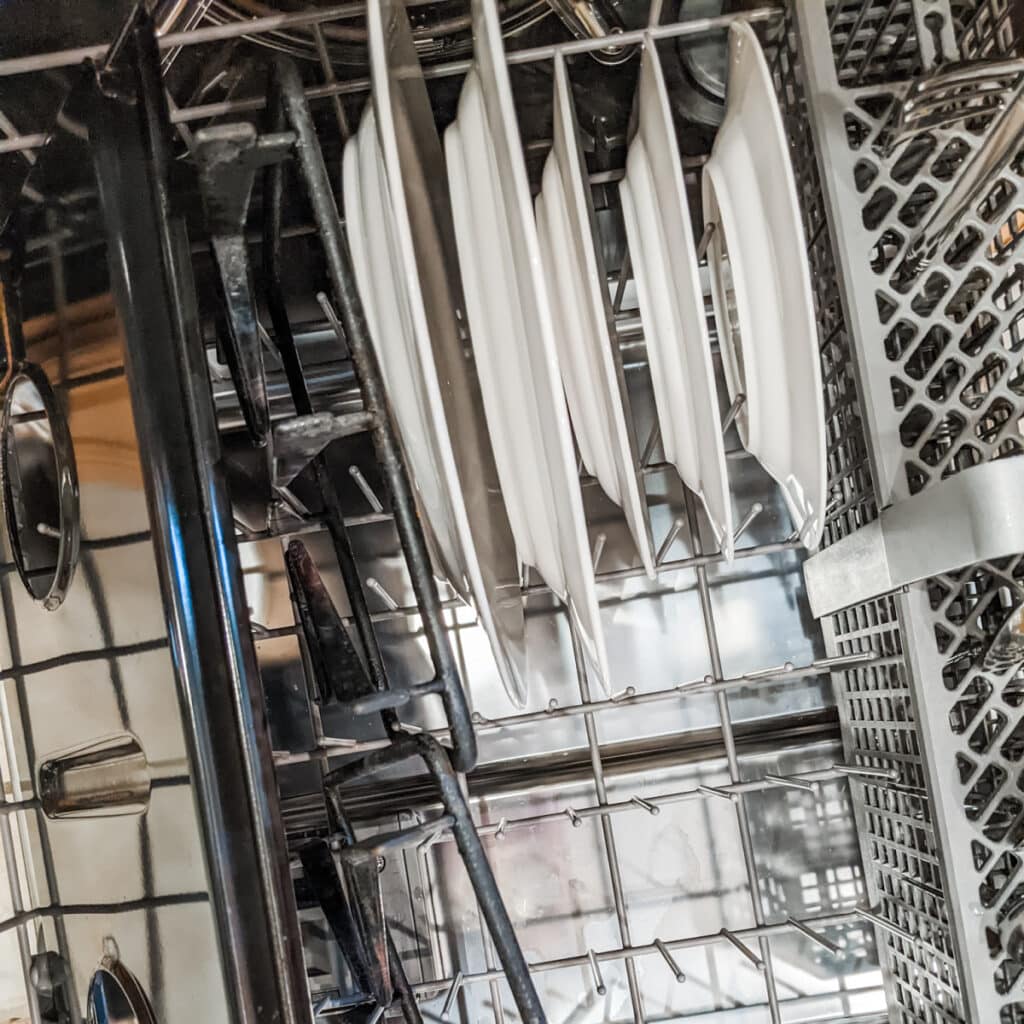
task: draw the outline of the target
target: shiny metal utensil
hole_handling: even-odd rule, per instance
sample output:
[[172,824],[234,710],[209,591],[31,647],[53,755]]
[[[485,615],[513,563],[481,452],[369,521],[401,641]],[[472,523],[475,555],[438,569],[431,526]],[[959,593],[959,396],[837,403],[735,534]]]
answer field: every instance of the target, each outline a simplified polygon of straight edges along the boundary
[[985,652],[982,662],[982,668],[986,671],[1003,673],[1024,663],[1024,603],[1019,603],[1009,614],[1000,626]]
[[147,758],[137,738],[128,732],[91,741],[46,757],[39,768],[39,801],[46,816],[53,819],[145,814],[149,806],[151,779]]
[[[944,200],[935,207],[907,248],[906,262],[911,268],[920,269],[927,265],[954,240],[963,219],[980,201],[996,175],[1024,144],[1024,73],[1020,78],[1007,97],[984,142],[964,169]],[[1024,72],[1024,59],[1004,63]]]
[[1013,78],[1024,70],[1024,61],[1016,59],[995,62],[985,60],[952,63],[916,80],[896,108],[895,117],[890,127],[880,135],[874,146],[879,155],[889,156],[899,147],[921,132],[949,127],[966,120],[1006,109]]

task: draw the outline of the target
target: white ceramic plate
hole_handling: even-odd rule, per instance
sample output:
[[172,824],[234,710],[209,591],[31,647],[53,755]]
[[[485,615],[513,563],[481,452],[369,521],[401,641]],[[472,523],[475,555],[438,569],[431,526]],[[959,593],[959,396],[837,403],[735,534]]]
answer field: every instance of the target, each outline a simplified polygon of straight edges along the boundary
[[795,182],[787,142],[769,68],[754,31],[744,22],[735,22],[730,29],[727,111],[703,176],[704,222],[717,225],[707,252],[723,361],[731,397],[741,392],[747,397],[736,419],[741,441],[779,484],[804,546],[813,551],[821,541],[826,497],[826,443],[818,341],[809,270]]
[[645,336],[658,418],[666,460],[675,465],[685,485],[701,498],[719,547],[729,560],[733,552],[733,522],[719,408],[696,252],[682,170],[665,82],[654,41],[649,37],[644,44],[637,98],[637,130],[627,153],[626,173],[619,190]]
[[607,692],[607,661],[570,426],[559,373],[551,312],[496,10],[492,2],[472,0],[475,59],[463,85],[456,119],[447,130],[444,138],[456,235],[469,325],[495,461],[512,529],[522,562],[535,567],[555,594],[567,601],[591,668]]
[[552,304],[558,358],[569,411],[583,463],[613,501],[623,509],[643,565],[651,579],[655,574],[651,536],[633,428],[627,418],[628,400],[621,361],[612,341],[611,316],[605,272],[594,242],[594,217],[589,185],[585,179],[573,101],[564,59],[560,54],[555,57],[553,146],[544,166],[541,192],[535,203],[537,227],[546,276],[556,299]]
[[448,508],[443,471],[435,447],[428,399],[413,346],[414,332],[408,292],[396,251],[395,226],[378,146],[374,113],[368,105],[357,133],[347,142],[343,157],[343,192],[346,220],[356,279],[384,381],[408,457],[421,506],[430,512],[426,518],[441,572],[464,599],[469,597],[454,519],[434,511]]
[[[514,545],[505,519],[514,588],[495,587],[495,565],[482,563],[475,537],[489,531],[491,518],[485,503],[468,501],[461,482],[432,350],[432,337],[444,328],[436,319],[428,323],[404,198],[393,204],[373,109],[367,106],[358,133],[347,142],[343,159],[343,190],[348,231],[356,277],[383,378],[407,456],[421,511],[433,540],[435,555],[452,585],[465,600],[472,599],[481,625],[488,637],[503,686],[514,706],[523,707],[527,697],[522,603],[515,574]],[[383,27],[370,19],[371,42]],[[455,329],[455,343],[461,357],[461,343]],[[393,120],[389,119],[388,138],[393,137]],[[482,479],[479,461],[474,470]]]

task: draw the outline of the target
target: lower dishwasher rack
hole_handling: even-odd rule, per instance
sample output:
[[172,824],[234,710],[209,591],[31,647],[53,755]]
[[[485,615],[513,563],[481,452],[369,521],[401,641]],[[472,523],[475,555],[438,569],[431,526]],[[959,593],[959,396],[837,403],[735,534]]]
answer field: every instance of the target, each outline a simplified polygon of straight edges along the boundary
[[[775,485],[726,433],[737,531],[735,561],[725,564],[698,506],[660,457],[642,335],[622,232],[614,168],[591,170],[620,343],[640,435],[658,574],[651,582],[636,563],[627,529],[592,479],[582,483],[617,693],[594,697],[565,611],[537,579],[523,579],[533,692],[525,710],[509,714],[485,639],[471,611],[434,583],[376,370],[353,334],[351,276],[331,253],[330,180],[317,201],[307,128],[331,167],[369,85],[331,64],[332,28],[361,15],[350,5],[233,21],[217,3],[159,37],[139,14],[114,49],[0,60],[0,75],[26,77],[104,56],[116,77],[85,84],[42,153],[37,133],[3,126],[2,155],[96,166],[92,194],[68,200],[60,176],[28,178],[52,203],[44,219],[30,207],[22,272],[27,352],[54,383],[77,455],[82,529],[80,564],[63,605],[49,613],[19,586],[14,551],[0,575],[6,642],[2,687],[5,801],[0,828],[11,898],[1,929],[14,1019],[78,1021],[96,984],[146,991],[151,1011],[122,1019],[276,1021],[416,1019],[657,1021],[691,1017],[728,1024],[825,1021],[1014,1024],[1024,1019],[1020,865],[1024,805],[1014,773],[1023,754],[1020,674],[983,671],[983,652],[1022,588],[1020,558],[965,568],[815,622],[807,604],[800,546]],[[881,509],[971,464],[1020,452],[1021,269],[1009,256],[1020,232],[1021,158],[1007,163],[957,245],[914,278],[893,280],[914,229],[951,188],[988,125],[936,129],[891,156],[873,147],[910,83],[954,48],[964,60],[1020,55],[1024,15],[1011,0],[802,0],[720,17],[750,17],[766,45],[794,155],[815,284],[830,448],[826,545],[873,521]],[[200,126],[255,117],[259,131],[292,132],[312,209],[286,202],[280,250],[332,297],[288,296],[310,406],[353,421],[317,472],[333,481],[325,512],[280,507],[264,530],[245,521],[249,467],[236,459],[243,417],[223,356],[228,342],[198,329],[210,312],[209,218],[164,170],[193,159]],[[287,543],[299,538],[347,623],[372,629],[391,683],[461,678],[469,703],[419,696],[372,703],[393,725],[316,698],[313,659],[296,613]],[[350,841],[372,858],[366,910],[384,920],[408,989],[389,1009],[374,1005],[326,920],[302,851],[340,833],[322,785],[334,770]],[[279,50],[299,59],[311,120],[281,80],[285,124],[263,121],[266,92],[184,100],[174,78],[195,54],[230,69]],[[43,767],[103,740],[85,762],[123,775],[98,779],[97,807],[54,805]],[[597,42],[519,44],[509,30],[516,96],[538,90],[532,69]],[[285,360],[264,356],[269,410],[282,423],[299,407]],[[427,775],[381,751],[421,752],[452,743],[452,760]],[[467,63],[430,58],[439,109]],[[528,158],[546,152],[545,122],[522,122]],[[655,4],[662,47],[691,32]],[[331,301],[337,304],[352,358],[338,358]],[[694,189],[709,139],[683,158]]]

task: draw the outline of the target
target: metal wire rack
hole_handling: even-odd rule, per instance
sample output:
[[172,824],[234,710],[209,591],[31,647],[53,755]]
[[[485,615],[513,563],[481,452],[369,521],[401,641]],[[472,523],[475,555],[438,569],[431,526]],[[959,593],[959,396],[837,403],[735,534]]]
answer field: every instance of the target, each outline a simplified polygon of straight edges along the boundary
[[[509,715],[472,714],[473,731],[480,741],[581,722],[589,768],[589,798],[560,801],[536,813],[500,815],[498,821],[481,821],[487,794],[471,793],[470,809],[479,822],[470,829],[497,856],[499,841],[542,830],[563,844],[589,821],[596,822],[615,924],[615,939],[598,948],[582,945],[566,956],[525,958],[528,980],[568,970],[582,971],[597,994],[615,985],[610,970],[622,964],[630,1014],[637,1023],[654,1018],[645,1004],[645,967],[650,961],[661,962],[677,983],[686,974],[677,958],[688,950],[727,946],[756,969],[758,991],[748,999],[751,1005],[763,1003],[773,1024],[784,1020],[789,984],[777,971],[772,946],[785,936],[800,936],[829,957],[864,946],[863,930],[872,926],[884,940],[891,1019],[913,1021],[1018,1020],[1021,1010],[1010,994],[1017,979],[1007,961],[998,960],[995,982],[988,937],[971,935],[963,922],[963,910],[979,898],[988,916],[1003,915],[994,931],[1008,937],[1016,915],[1017,894],[1011,883],[1019,860],[1010,847],[1017,841],[1014,825],[1022,809],[1009,806],[1010,772],[991,776],[983,793],[981,761],[996,762],[995,739],[1011,737],[1018,681],[991,677],[973,664],[987,627],[978,619],[1004,589],[1019,587],[1017,564],[976,567],[957,577],[930,581],[910,594],[893,596],[840,614],[824,625],[827,653],[806,653],[802,660],[733,671],[723,653],[722,609],[714,590],[723,584],[721,554],[703,545],[701,517],[688,494],[676,509],[665,503],[664,533],[658,556],[659,587],[672,586],[681,578],[691,579],[709,671],[670,686],[631,686],[608,699],[595,699],[591,693],[575,635],[567,635],[573,677],[564,697],[549,706]],[[890,435],[878,423],[903,410],[888,408],[895,395],[886,365],[879,385],[863,363],[878,359],[868,340],[881,341],[879,324],[865,325],[849,315],[849,309],[874,311],[879,277],[867,255],[904,244],[907,231],[897,225],[900,202],[871,229],[858,225],[859,248],[835,229],[863,211],[839,208],[831,193],[836,181],[855,181],[867,172],[858,169],[859,151],[881,126],[884,114],[864,101],[889,92],[925,68],[915,3],[905,0],[883,3],[872,0],[817,0],[792,6],[783,23],[776,9],[764,8],[741,15],[768,30],[773,54],[773,69],[786,112],[796,166],[802,171],[801,191],[818,302],[830,438],[829,465],[832,494],[825,537],[832,543],[876,517],[879,507],[915,486],[920,459],[928,465],[922,487],[955,462],[955,432],[920,434],[898,454],[883,448],[879,439]],[[16,759],[8,746],[7,780],[13,803],[0,818],[0,832],[16,911],[0,927],[17,932],[33,1022],[41,1019],[39,987],[27,981],[46,949],[52,947],[79,972],[85,969],[67,933],[72,918],[152,912],[184,903],[210,903],[208,891],[185,891],[90,903],[63,900],[45,826],[31,823],[38,810],[32,789],[23,780],[37,762],[30,724],[33,716],[27,689],[32,677],[65,668],[101,664],[110,665],[110,681],[117,689],[117,667],[125,659],[165,650],[170,643],[165,635],[129,643],[117,642],[101,589],[89,588],[100,626],[95,647],[26,661],[17,644],[18,611],[12,605],[9,562],[0,576],[12,666],[0,674],[14,686],[24,749]],[[698,934],[658,933],[650,942],[638,941],[632,931],[628,889],[620,861],[622,834],[613,828],[616,821],[641,821],[666,814],[678,803],[688,806],[721,805],[732,818],[742,857],[743,894],[752,924]],[[859,905],[859,882],[840,911],[792,915],[766,887],[750,812],[767,793],[803,801],[809,793],[846,793],[846,779],[851,781],[865,867],[866,905]],[[827,766],[788,771],[759,769],[754,779],[743,757],[730,698],[761,688],[829,676],[837,686],[847,757],[833,756]],[[719,778],[714,782],[688,781],[677,788],[627,792],[608,768],[610,745],[601,732],[640,708],[677,706],[709,699],[715,709],[721,745]],[[331,759],[378,756],[404,741],[402,732],[445,743],[453,740],[451,724],[417,727],[394,718],[389,736],[339,737],[326,734],[311,678],[300,689],[311,727],[311,743],[271,755],[278,772],[311,764],[327,772]],[[356,569],[346,581],[349,600],[355,599],[343,624],[360,627],[364,643],[373,635],[372,626],[403,625],[417,632],[423,623],[446,621],[455,646],[463,628],[456,600],[395,599],[398,587],[371,587]],[[491,1004],[475,1000],[465,1004],[466,1019],[484,1006],[500,1021],[505,968],[499,967],[485,937],[480,969],[471,969],[443,951],[429,958],[432,970],[411,983],[411,991],[422,1000],[435,999],[444,1019],[470,994],[486,988]],[[765,513],[764,502],[754,502],[742,510],[732,580],[750,584],[767,563],[772,571],[792,572],[799,545],[777,516]],[[161,52],[331,23],[361,17],[362,4],[344,4],[336,7],[201,27],[163,35],[158,44]],[[941,4],[964,56],[1010,53],[1017,42],[1012,4]],[[926,399],[939,412],[952,405],[984,458],[1003,455],[1009,432],[991,425],[993,383],[979,383],[975,390],[986,397],[975,407],[958,392]],[[169,120],[186,134],[194,123],[259,114],[267,106],[264,96],[170,107]],[[948,740],[949,712],[955,706],[962,710],[960,735],[974,770],[962,776],[963,806],[948,807],[946,774],[937,775],[947,753],[938,743]],[[406,837],[418,845],[398,859],[430,875],[429,858],[441,857],[452,840],[451,825],[426,831],[416,814],[400,818]],[[283,537],[312,537],[332,530],[331,516],[314,515],[299,523],[293,517],[267,530],[240,529],[235,539],[224,539],[225,548],[241,550]],[[281,954],[279,963],[267,963],[267,998],[281,1001],[286,1019],[307,1020],[309,1009],[296,987],[302,984],[283,966],[295,958]],[[25,75],[107,57],[107,47],[0,60],[0,75]],[[680,38],[727,26],[732,16],[663,24],[655,11],[647,30],[624,33],[617,41],[623,45],[643,42],[646,33],[656,40]],[[17,847],[39,843],[50,901],[24,900]],[[220,622],[248,623],[243,597],[229,563],[212,558],[225,604],[213,618]],[[556,53],[579,54],[602,47],[599,39],[508,51],[510,66],[550,61]],[[304,88],[306,102],[368,91],[368,79],[337,81],[321,49],[324,83]],[[83,568],[101,552],[151,545],[151,530],[141,529],[83,543]],[[289,814],[287,798],[283,825],[272,806],[257,831],[269,823],[294,842],[323,831],[320,812],[296,822]],[[386,527],[393,518],[366,483],[380,509],[367,514],[338,513],[332,518],[335,534]],[[269,918],[281,936],[296,937],[285,888],[265,863],[255,871],[266,891],[276,890],[283,903]],[[1001,308],[994,296],[1000,283],[990,281],[987,294],[998,310],[985,338],[1011,338],[1003,346],[1015,352],[1015,298]],[[875,178],[866,190],[873,195],[886,179],[900,199],[909,199],[924,172],[892,185],[897,168],[872,156]],[[0,152],[34,154],[49,142],[50,130],[5,133]],[[918,351],[908,341],[899,371],[916,386],[941,357]],[[248,637],[234,636],[242,667],[239,692],[259,693],[259,678]],[[271,757],[257,723],[252,734],[237,743],[268,780]],[[299,637],[307,644],[301,621],[280,625],[252,624],[258,644]],[[598,581],[606,588],[640,579],[643,570],[629,565],[598,569]],[[212,482],[209,501],[217,510],[210,524],[232,533],[226,514],[222,482]],[[653,432],[645,448],[645,475],[653,482],[664,476],[667,468],[656,460],[657,438]],[[844,126],[826,123],[824,99],[841,95],[850,113]],[[470,62],[461,60],[427,66],[429,80],[464,74]],[[634,336],[638,325],[635,311],[616,309],[620,338]],[[355,834],[374,850],[372,836],[381,829],[381,822],[366,814]],[[945,700],[922,704],[925,682],[942,678]],[[547,592],[543,584],[526,582],[521,590],[527,603],[542,604]],[[388,504],[404,515],[411,510],[411,499],[391,484]],[[245,1000],[237,995],[249,985],[236,976],[228,1001],[243,1020]],[[94,373],[65,377],[64,392],[97,384]],[[325,237],[326,213],[315,228],[288,225],[281,233],[292,238],[312,230]],[[970,267],[958,266],[948,273],[950,291],[970,276]],[[32,930],[41,920],[53,921],[54,939],[46,942]],[[59,260],[60,246],[39,238],[34,249]],[[987,340],[960,362],[985,359],[993,346]],[[214,903],[224,904],[223,879],[209,878]],[[976,821],[969,833],[952,830],[958,813]],[[596,188],[617,180],[615,170],[591,175]],[[913,470],[904,477],[885,469],[894,458]],[[627,262],[615,294],[621,302],[630,278]],[[188,780],[177,773],[163,784],[188,789]],[[974,723],[981,712],[989,723],[977,741]],[[149,857],[144,824],[140,827],[140,858]],[[284,856],[272,841],[262,853],[270,860]],[[498,879],[506,901],[512,900],[507,873]],[[1015,763],[1016,746],[1003,747],[1002,761]],[[235,793],[250,807],[253,793],[244,785]],[[608,557],[598,533],[594,562]],[[189,444],[199,453],[210,438],[193,437]],[[372,612],[363,587],[372,592],[380,607]],[[914,376],[912,360],[928,364],[921,376]],[[929,441],[941,457],[933,463],[925,451]],[[980,228],[991,233],[993,220],[981,214]],[[138,379],[160,369],[134,366]],[[1015,170],[1008,186],[1012,197],[1020,182]],[[164,532],[162,543],[167,544],[167,523],[157,523],[153,532]],[[973,380],[974,361],[957,380]],[[730,452],[734,465],[745,461],[743,451]],[[998,392],[1013,407],[1015,390]],[[109,379],[123,371],[114,366],[101,372]],[[326,1016],[329,999],[313,1007]],[[977,298],[964,300],[973,312],[979,307]],[[935,623],[944,631],[936,650]],[[628,598],[621,596],[604,600],[605,607]],[[365,389],[368,370],[362,366],[359,373]],[[967,135],[962,143],[969,148],[977,139]],[[182,388],[196,395],[194,380]],[[857,1019],[847,1004],[844,1019]],[[944,187],[931,179],[936,197]],[[21,853],[22,867],[35,856]],[[209,577],[210,566],[193,568]],[[900,238],[885,238],[886,231],[897,231]],[[131,722],[124,718],[119,728],[130,729]],[[82,1016],[72,1003],[72,1019]],[[55,308],[67,308],[58,295]],[[72,1000],[77,986],[66,986]],[[151,970],[145,979],[155,987]],[[407,1017],[419,1012],[406,1006]],[[208,785],[201,776],[193,785]],[[338,126],[345,131],[344,112]],[[816,794],[815,806],[826,798]]]

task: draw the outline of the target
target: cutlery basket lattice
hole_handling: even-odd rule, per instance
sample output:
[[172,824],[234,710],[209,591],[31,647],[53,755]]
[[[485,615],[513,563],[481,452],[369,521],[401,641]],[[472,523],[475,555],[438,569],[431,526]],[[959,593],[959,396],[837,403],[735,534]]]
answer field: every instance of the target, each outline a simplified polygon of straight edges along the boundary
[[[877,144],[911,79],[926,72],[939,52],[977,61],[1020,55],[1024,12],[1013,0],[941,4],[830,1],[792,4],[791,33],[776,65],[797,154],[817,149],[819,162],[797,159],[819,314],[829,440],[830,507],[825,543],[832,543],[876,518],[880,509],[983,461],[1017,455],[1022,450],[1019,423],[1024,398],[1022,268],[1016,246],[1023,230],[1024,152],[1015,152],[995,173],[949,243],[924,270],[908,269],[903,257],[918,228],[953,187],[983,140],[991,117],[921,134],[889,156]],[[892,665],[834,674],[848,755],[858,763],[895,771],[895,782],[864,780],[853,787],[869,891],[885,922],[879,931],[894,1021],[1021,1021],[1019,940],[1024,904],[1019,850],[1024,836],[1022,685],[1019,670],[1000,673],[982,670],[983,655],[1010,607],[1021,600],[1021,558],[1012,557],[924,581],[829,617],[823,622],[830,654],[846,654],[866,648],[896,656]],[[803,94],[792,76],[802,62]]]

